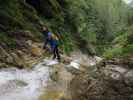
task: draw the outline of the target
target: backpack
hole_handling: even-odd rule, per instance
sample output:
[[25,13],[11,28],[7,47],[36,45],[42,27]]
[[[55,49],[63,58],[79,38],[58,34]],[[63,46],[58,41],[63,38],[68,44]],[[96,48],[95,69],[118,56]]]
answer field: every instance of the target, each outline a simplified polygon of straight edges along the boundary
[[56,34],[49,32],[48,35],[52,37],[52,39],[56,41],[58,45],[63,45],[63,41],[61,37],[61,35],[56,33]]
[[52,38],[53,39],[58,41],[59,39],[59,37],[55,34],[53,33],[51,34]]

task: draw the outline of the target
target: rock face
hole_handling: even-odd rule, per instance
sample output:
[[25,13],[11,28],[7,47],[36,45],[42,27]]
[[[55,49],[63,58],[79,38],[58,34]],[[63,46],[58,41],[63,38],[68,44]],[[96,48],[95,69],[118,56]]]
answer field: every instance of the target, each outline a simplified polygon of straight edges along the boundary
[[72,82],[71,86],[72,96],[73,100],[133,100],[133,69],[132,69],[126,65],[122,65],[119,63],[114,62],[116,61],[111,61],[115,63],[115,64],[102,62],[96,66],[94,66],[87,68],[85,73],[82,73],[78,74]]
[[31,48],[31,52],[33,56],[41,56],[42,54],[42,49],[38,47],[34,46],[32,47]]
[[[18,33],[12,33],[11,35],[10,33],[11,37],[12,35],[13,34],[13,37],[14,35],[16,39],[15,39],[17,44],[16,45],[17,47],[13,49],[13,50],[8,47],[6,49],[5,46],[1,45],[0,46],[0,67],[10,67],[15,66],[19,68],[28,67],[34,66],[32,65],[36,63],[43,57],[43,55],[42,44],[37,42],[31,41],[33,40],[27,40],[25,37],[27,36],[26,34],[28,33],[23,34],[24,36],[25,39],[23,39],[23,37],[22,37],[18,35]],[[29,36],[31,35],[27,35]],[[20,37],[22,38],[18,38]]]

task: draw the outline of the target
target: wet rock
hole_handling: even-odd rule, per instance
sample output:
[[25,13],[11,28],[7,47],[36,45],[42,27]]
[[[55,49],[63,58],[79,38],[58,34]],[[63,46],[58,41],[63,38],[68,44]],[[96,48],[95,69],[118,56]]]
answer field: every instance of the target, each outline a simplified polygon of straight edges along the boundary
[[10,64],[14,62],[13,57],[11,55],[6,58],[6,62]]
[[62,57],[62,61],[64,64],[68,64],[74,59],[71,57],[66,56],[68,55],[63,55],[60,57]]
[[10,32],[7,34],[11,37],[17,38],[17,39],[29,37],[27,38],[31,37],[29,38],[33,37],[33,34],[29,31],[24,31],[26,32],[22,31],[13,31],[15,32]]
[[13,62],[14,60],[13,64],[19,67],[20,66],[24,66],[25,62],[24,64],[23,58],[22,60],[16,53],[11,53],[12,58],[13,56]]
[[101,57],[95,56],[93,57],[95,58],[97,62],[99,62],[103,60]]
[[133,70],[132,70],[128,72],[124,75],[124,80],[127,85],[132,86],[133,86]]
[[71,62],[69,66],[79,70],[80,66],[79,61],[77,60],[75,60]]
[[0,62],[0,68],[7,68],[8,66],[6,63]]
[[104,69],[104,74],[109,77],[115,80],[122,80],[122,79],[124,75],[124,74],[129,70],[118,65],[107,65]]
[[53,67],[50,72],[50,78],[54,81],[58,81],[59,79],[59,72],[60,68],[59,65],[53,65]]
[[0,45],[2,48],[8,48],[7,44],[3,42],[1,42]]
[[27,40],[26,43],[30,46],[32,46],[32,42],[33,44],[32,40]]
[[129,68],[133,68],[133,59],[131,54],[130,56],[119,58],[114,58],[110,60],[106,60],[105,62],[106,64],[119,65],[124,66]]
[[112,63],[105,64],[103,68],[102,64],[96,64],[98,65],[91,67],[93,68],[86,69],[86,72],[84,73],[77,74],[77,75],[73,80],[71,83],[71,87],[72,95],[73,100],[119,100],[132,100],[133,98],[133,94],[132,96],[133,90],[133,70],[132,70],[128,68],[123,66],[123,65],[116,63],[114,65],[113,61]]
[[34,45],[31,47],[31,54],[34,56],[41,56],[42,54],[42,49]]
[[24,40],[22,39],[23,40],[19,39],[17,40],[16,41],[16,46],[22,49],[23,48],[28,48],[28,46]]
[[0,56],[4,58],[5,57],[9,56],[9,55],[5,49],[3,49],[0,45]]
[[73,77],[73,75],[69,72],[68,71],[65,67],[67,65],[65,65],[61,63],[57,63],[59,64],[54,64],[49,66],[50,70],[50,76],[51,80],[47,87],[46,92],[41,96],[39,100],[72,100],[71,97],[71,93],[72,92],[68,91],[68,89],[70,85],[70,83]]
[[[44,55],[43,54],[43,50],[41,49],[42,45],[42,43],[38,43],[33,41],[32,39],[26,37],[30,36],[30,32],[28,35],[27,31],[25,34],[25,32],[21,34],[21,32],[10,32],[8,35],[11,37],[15,38],[16,46],[16,48],[12,49],[11,49],[7,47],[7,49],[4,45],[3,47],[4,44],[0,43],[0,58],[1,66],[3,66],[3,63],[9,66],[12,66],[17,67],[21,69],[24,67],[30,67],[32,66],[42,59],[43,59]],[[23,38],[24,37],[26,38]]]
[[24,55],[24,54],[21,50],[17,50],[16,52],[18,56],[23,57]]
[[4,49],[0,46],[0,53],[1,51],[0,55],[0,59],[2,62],[3,63],[9,63],[9,64],[13,63],[13,59],[11,55]]

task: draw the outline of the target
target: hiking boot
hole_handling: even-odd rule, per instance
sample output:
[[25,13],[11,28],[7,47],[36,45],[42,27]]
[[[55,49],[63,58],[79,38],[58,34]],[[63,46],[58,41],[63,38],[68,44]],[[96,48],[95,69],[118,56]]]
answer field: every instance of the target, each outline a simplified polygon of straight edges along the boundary
[[57,58],[58,62],[61,62],[61,59],[59,58]]

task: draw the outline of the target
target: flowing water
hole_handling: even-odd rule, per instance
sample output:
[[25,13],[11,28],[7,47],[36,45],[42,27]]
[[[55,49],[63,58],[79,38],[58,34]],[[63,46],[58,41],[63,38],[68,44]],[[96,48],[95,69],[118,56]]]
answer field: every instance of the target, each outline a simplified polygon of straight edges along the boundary
[[48,65],[56,64],[58,62],[54,61],[44,60],[43,62],[38,64],[39,65],[33,66],[35,67],[31,70],[27,70],[25,69],[21,70],[14,68],[1,69],[0,72],[0,100],[37,100],[37,99],[40,95],[43,90],[44,93],[45,88],[47,85],[47,81],[50,80],[49,73],[49,69]]
[[66,69],[72,68],[78,70],[80,70],[81,64],[80,66],[80,61],[81,63],[84,57],[85,61],[82,63],[89,63],[86,65],[88,65],[92,63],[93,66],[93,63],[96,64],[95,60],[88,59],[88,58],[83,56],[82,58],[81,56],[79,57],[73,58],[72,61],[70,61],[68,65],[62,63],[58,64],[59,63],[55,60],[44,59],[42,62],[34,66],[33,69],[29,70],[26,69],[20,70],[16,68],[9,68],[1,69],[0,72],[0,100],[61,100],[59,99],[63,97],[68,98],[65,100],[71,100],[71,96],[70,91],[68,91],[69,86],[71,81],[74,76],[71,72]]

